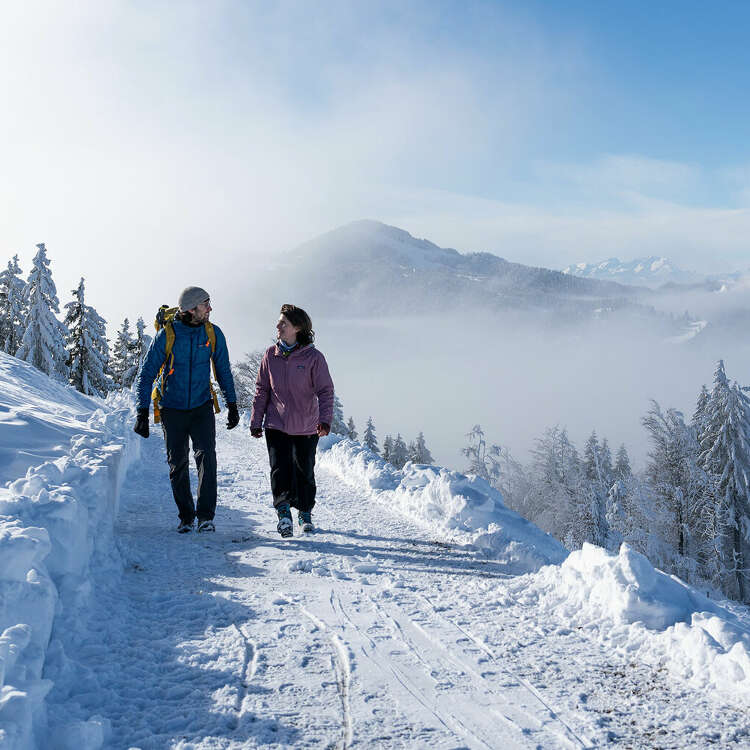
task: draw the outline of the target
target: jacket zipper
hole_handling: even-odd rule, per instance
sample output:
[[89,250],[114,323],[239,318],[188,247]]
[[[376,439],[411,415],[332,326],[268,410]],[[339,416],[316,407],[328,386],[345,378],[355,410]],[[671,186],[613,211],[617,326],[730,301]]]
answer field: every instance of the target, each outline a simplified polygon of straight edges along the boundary
[[189,376],[188,399],[188,409],[192,408],[191,407],[192,385],[193,354],[193,349],[194,337],[195,336],[191,335],[190,340],[190,347],[189,370]]
[[[287,356],[288,357],[283,357],[284,365],[284,391],[288,402],[288,394],[289,390],[288,381],[289,381],[288,374],[288,365],[289,359],[291,355]],[[289,404],[285,402],[285,414],[283,423],[285,430],[287,424],[286,413],[287,413]]]

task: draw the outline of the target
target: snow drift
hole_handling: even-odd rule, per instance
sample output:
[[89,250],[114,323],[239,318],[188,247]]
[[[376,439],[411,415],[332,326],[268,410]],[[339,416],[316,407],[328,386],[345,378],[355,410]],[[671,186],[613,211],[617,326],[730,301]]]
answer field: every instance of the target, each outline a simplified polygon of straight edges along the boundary
[[663,666],[695,687],[718,690],[750,704],[750,627],[727,608],[711,600],[678,578],[654,568],[647,558],[623,544],[617,555],[594,545],[584,544],[583,549],[572,552],[561,565],[542,568],[524,587],[524,596],[536,600],[542,616],[552,615],[574,627],[585,628],[607,645],[620,652],[655,666]]
[[[0,744],[4,748],[28,748],[41,743],[45,733],[44,699],[54,683],[49,678],[65,668],[66,658],[59,634],[75,632],[86,606],[90,583],[90,566],[122,568],[112,538],[121,481],[129,462],[138,450],[130,425],[132,412],[128,397],[112,396],[106,402],[86,397],[48,378],[30,365],[0,353],[0,423],[2,427],[0,451],[0,523]],[[96,718],[84,726],[69,726],[56,739],[60,747],[67,747],[65,738],[104,733]]]
[[562,544],[505,506],[501,494],[484,480],[440,467],[408,463],[400,471],[359,444],[332,434],[319,442],[318,462],[345,482],[364,491],[375,500],[461,543],[472,545],[494,559],[506,565],[509,575],[534,571],[544,565],[562,562],[567,553]]

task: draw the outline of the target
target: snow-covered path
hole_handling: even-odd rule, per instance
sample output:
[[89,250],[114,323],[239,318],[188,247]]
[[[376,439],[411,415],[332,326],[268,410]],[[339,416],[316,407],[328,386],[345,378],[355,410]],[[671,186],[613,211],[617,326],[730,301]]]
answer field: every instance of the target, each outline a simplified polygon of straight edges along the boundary
[[320,501],[313,515],[320,530],[312,536],[283,540],[276,534],[263,441],[252,441],[242,427],[229,434],[219,427],[220,497],[215,535],[179,535],[159,433],[143,444],[142,461],[130,471],[123,493],[116,537],[127,568],[119,580],[96,575],[93,605],[76,638],[65,644],[69,673],[57,676],[48,704],[51,725],[98,715],[111,722],[110,748],[368,747],[493,748],[669,747],[750,746],[748,722],[742,713],[682,686],[659,669],[619,661],[583,631],[540,617],[532,599],[525,598],[525,577],[510,577],[474,552],[431,537],[427,531],[364,497],[324,471],[318,471]]

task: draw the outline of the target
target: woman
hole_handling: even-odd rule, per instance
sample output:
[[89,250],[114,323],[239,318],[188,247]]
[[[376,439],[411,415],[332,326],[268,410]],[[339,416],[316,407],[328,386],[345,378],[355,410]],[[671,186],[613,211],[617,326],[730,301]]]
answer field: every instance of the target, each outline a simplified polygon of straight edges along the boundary
[[315,455],[319,437],[329,434],[333,411],[334,387],[325,358],[313,345],[314,337],[311,320],[305,311],[293,305],[284,304],[277,323],[278,341],[264,353],[257,378],[251,418],[251,435],[256,438],[262,437],[264,425],[270,463],[273,500],[279,519],[277,529],[283,538],[293,535],[293,523],[290,508],[297,507],[299,524],[304,532],[313,532],[311,512],[315,504],[316,485],[314,473]]

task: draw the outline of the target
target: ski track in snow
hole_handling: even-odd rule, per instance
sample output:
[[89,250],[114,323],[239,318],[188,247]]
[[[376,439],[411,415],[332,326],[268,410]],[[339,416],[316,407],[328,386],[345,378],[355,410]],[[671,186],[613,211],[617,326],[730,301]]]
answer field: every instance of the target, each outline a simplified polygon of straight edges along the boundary
[[230,433],[218,429],[219,495],[215,534],[179,536],[160,434],[144,443],[142,461],[132,469],[124,486],[117,532],[125,567],[119,580],[94,575],[95,590],[80,629],[63,644],[70,661],[47,700],[51,725],[99,715],[111,722],[110,748],[441,748],[627,748],[750,747],[750,724],[741,711],[688,689],[661,670],[619,659],[583,631],[552,620],[539,622],[533,604],[524,602],[524,577],[511,577],[475,553],[446,543],[319,470],[319,494],[313,520],[321,527],[315,534],[282,540],[275,531],[265,446],[240,428]]

